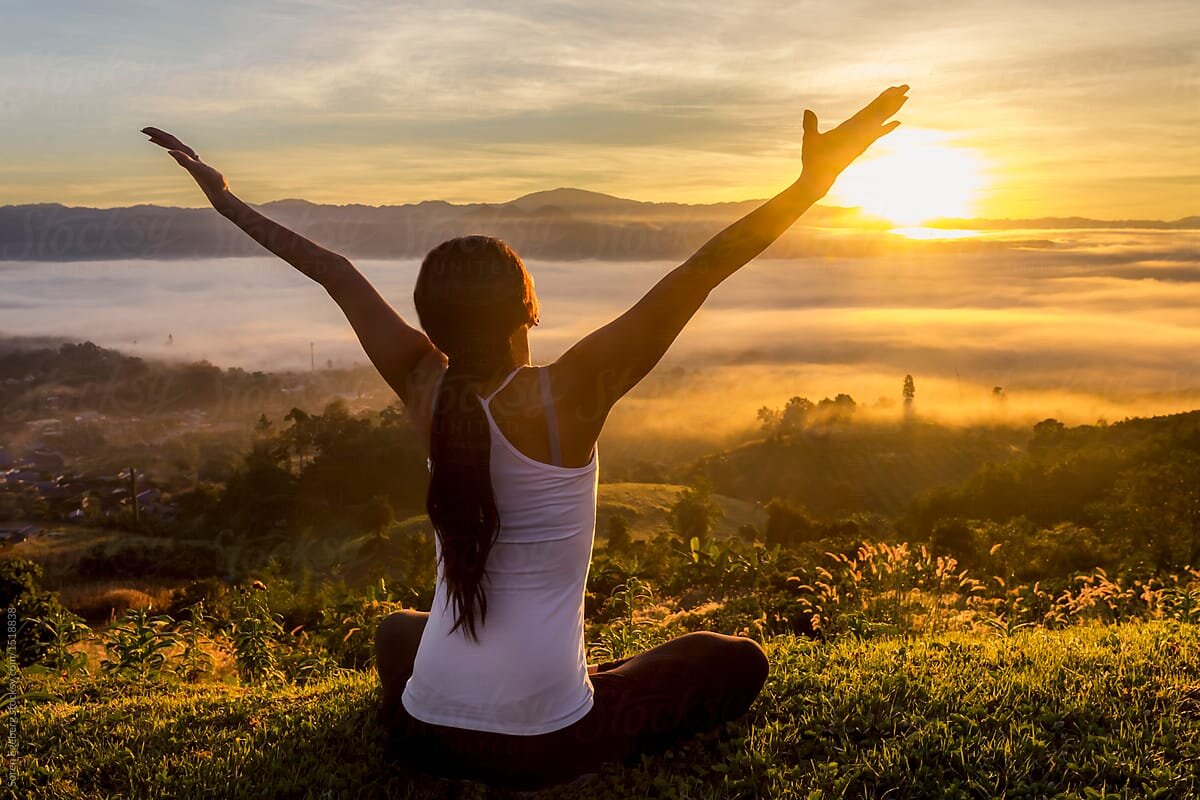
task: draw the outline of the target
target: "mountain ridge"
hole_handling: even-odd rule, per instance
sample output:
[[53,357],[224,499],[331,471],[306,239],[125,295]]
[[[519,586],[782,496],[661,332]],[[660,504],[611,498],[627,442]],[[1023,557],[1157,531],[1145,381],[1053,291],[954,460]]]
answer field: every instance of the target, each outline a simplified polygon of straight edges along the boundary
[[[528,193],[501,203],[457,203],[432,199],[403,205],[321,204],[299,198],[286,198],[253,205],[279,221],[353,258],[418,258],[442,241],[467,233],[484,232],[504,239],[523,255],[541,259],[654,260],[684,258],[726,226],[765,201],[755,199],[704,204],[640,201],[569,186]],[[51,261],[236,257],[261,255],[260,247],[208,207],[191,208],[148,204],[103,209],[42,203],[0,206],[0,261]],[[795,226],[767,251],[767,257],[871,256],[909,246],[972,251],[1007,246],[1005,242],[960,240],[953,244],[942,241],[916,244],[882,236],[894,226],[857,208],[819,204],[812,207]],[[1128,228],[1174,230],[1200,229],[1200,215],[1172,221],[1142,220],[1105,221],[1079,217],[1047,217],[1032,219],[946,219],[931,221],[927,227],[950,229],[1007,230]],[[825,228],[856,232],[854,237]]]

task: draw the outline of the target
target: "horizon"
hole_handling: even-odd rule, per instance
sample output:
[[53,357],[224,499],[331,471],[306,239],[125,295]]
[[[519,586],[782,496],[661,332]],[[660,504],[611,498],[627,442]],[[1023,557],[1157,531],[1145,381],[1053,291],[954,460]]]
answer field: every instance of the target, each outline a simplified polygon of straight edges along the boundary
[[[711,201],[648,200],[575,186],[557,186],[549,189],[536,189],[505,200],[486,201],[480,200],[454,201],[436,197],[430,197],[402,202],[376,204],[356,202],[339,203],[314,201],[306,198],[291,196],[251,203],[259,207],[288,203],[303,203],[321,207],[340,208],[364,207],[369,208],[402,208],[431,203],[443,203],[454,207],[511,205],[534,196],[566,192],[579,193],[645,205],[703,207],[723,205],[734,205],[765,202],[769,197],[756,197]],[[1068,215],[1047,214],[1034,217],[934,217],[923,221],[926,223],[967,222],[1038,222],[1050,220],[1082,220],[1094,222],[1150,222],[1173,223],[1200,218],[1200,210],[1168,218],[1094,217],[1074,214]],[[146,202],[112,206],[98,205],[74,205],[58,201],[48,200],[30,203],[0,203],[0,209],[48,205],[55,205],[67,208],[103,211],[145,207],[185,210],[202,210],[211,208],[210,204],[178,205]],[[861,206],[819,202],[813,206],[833,211],[859,213],[871,220],[886,223],[886,218],[874,216]],[[802,218],[796,225],[805,225]]]

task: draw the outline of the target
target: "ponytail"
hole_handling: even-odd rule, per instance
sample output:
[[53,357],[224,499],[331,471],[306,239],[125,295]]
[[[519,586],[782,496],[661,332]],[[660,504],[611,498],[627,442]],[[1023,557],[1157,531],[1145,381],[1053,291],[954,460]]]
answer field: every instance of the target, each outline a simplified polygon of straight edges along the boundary
[[422,325],[449,362],[433,405],[430,450],[430,480],[426,508],[441,545],[441,564],[447,592],[446,602],[454,605],[455,620],[451,633],[462,628],[466,637],[478,641],[477,626],[486,622],[487,598],[484,589],[487,558],[499,534],[500,522],[490,475],[491,433],[480,399],[481,389],[512,366],[511,337],[520,327],[538,323],[538,308],[532,281],[520,259],[505,243],[492,237],[470,236],[451,240],[433,249],[423,261],[414,296]]
[[487,599],[483,587],[487,558],[499,532],[499,518],[490,476],[490,430],[477,392],[492,371],[481,364],[461,357],[451,357],[435,401],[431,432],[431,471],[427,510],[441,543],[442,564],[449,602],[455,607],[455,623],[451,632],[462,626],[469,638],[477,640],[476,615],[481,623],[486,621]]

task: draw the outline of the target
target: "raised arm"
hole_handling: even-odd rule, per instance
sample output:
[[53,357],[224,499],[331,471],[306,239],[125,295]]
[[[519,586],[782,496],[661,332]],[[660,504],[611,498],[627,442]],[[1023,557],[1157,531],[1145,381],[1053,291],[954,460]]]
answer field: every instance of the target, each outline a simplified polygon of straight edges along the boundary
[[234,195],[220,172],[200,159],[194,150],[172,135],[153,127],[142,129],[152,142],[166,148],[172,157],[192,175],[214,208],[261,245],[322,286],[342,309],[374,366],[407,406],[412,396],[411,377],[419,365],[432,363],[437,350],[424,333],[405,322],[348,259],[317,244],[260,213]]
[[859,112],[831,131],[818,133],[815,113],[805,110],[803,118],[802,174],[793,184],[755,210],[716,235],[685,262],[661,279],[645,296],[621,316],[585,337],[560,357],[551,370],[558,402],[579,419],[594,422],[596,436],[611,407],[655,366],[713,289],[769,246],[811,206],[828,192],[837,176],[872,143],[898,126],[899,122],[886,122],[906,101],[907,86],[890,87]]

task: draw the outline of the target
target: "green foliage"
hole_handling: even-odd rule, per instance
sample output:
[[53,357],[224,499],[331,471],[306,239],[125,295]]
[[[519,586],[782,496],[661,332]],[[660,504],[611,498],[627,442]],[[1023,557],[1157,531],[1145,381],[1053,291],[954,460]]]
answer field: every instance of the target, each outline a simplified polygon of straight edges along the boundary
[[118,540],[95,545],[81,555],[74,569],[75,574],[81,579],[107,579],[123,577],[138,577],[201,578],[219,575],[224,569],[224,557],[219,548],[210,542],[174,540],[153,541],[139,540],[135,542]]
[[706,481],[700,481],[694,486],[686,488],[680,492],[669,516],[674,530],[685,543],[693,537],[707,535],[710,531],[713,520],[723,513],[712,497],[712,486]]
[[402,414],[388,408],[378,414],[351,415],[341,401],[328,404],[321,414],[309,414],[297,407],[283,418],[290,426],[272,433],[272,426],[259,427],[261,435],[242,465],[231,478],[221,499],[221,517],[226,525],[258,538],[278,529],[295,531],[306,525],[349,534],[377,532],[392,520],[392,509],[418,510],[423,507],[427,476],[419,442]]
[[[908,506],[903,527],[910,534],[923,537],[956,520],[980,520],[1003,524],[1022,519],[1061,538],[1067,534],[1074,540],[1066,546],[1076,552],[1049,557],[1048,570],[1122,565],[1131,567],[1143,561],[1160,570],[1176,570],[1200,562],[1200,411],[1160,418],[1134,419],[1111,425],[1068,427],[1051,418],[1035,425],[1026,456],[1003,463],[989,463],[960,486],[942,488],[929,492]],[[1102,535],[1094,540],[1091,531]]]
[[611,623],[602,627],[596,639],[590,646],[591,658],[598,662],[614,661],[643,651],[665,640],[666,636],[658,626],[651,624],[640,615],[643,609],[654,601],[654,593],[649,584],[639,578],[631,578],[628,582],[615,588],[601,613],[613,618]]
[[213,671],[214,659],[206,646],[212,620],[205,608],[204,603],[201,599],[186,609],[187,618],[178,623],[175,630],[176,638],[181,650],[177,658],[176,672],[185,681],[196,682]]
[[1105,500],[1099,506],[1102,527],[1116,535],[1123,535],[1142,543],[1144,550],[1158,567],[1175,569],[1188,565],[1200,564],[1200,452],[1182,449],[1171,452],[1158,461],[1122,471]]
[[168,671],[168,651],[178,643],[178,635],[167,628],[174,621],[167,615],[152,615],[148,610],[131,608],[126,611],[122,619],[104,633],[104,646],[108,657],[100,662],[101,670],[107,674],[122,678],[135,679],[160,677]]
[[251,586],[241,588],[234,608],[235,618],[230,635],[239,676],[245,683],[273,683],[283,680],[285,673],[279,665],[284,632],[282,616],[271,611],[266,600],[266,586],[259,581],[255,581]]
[[959,570],[956,559],[931,554],[925,546],[915,550],[907,544],[893,545],[878,543],[862,545],[853,556],[828,552],[830,567],[817,567],[815,580],[810,586],[795,580],[793,586],[802,596],[801,602],[811,613],[813,630],[826,638],[845,633],[861,638],[885,634],[910,636],[936,633],[951,627],[970,627],[983,584],[967,576],[966,570]]
[[[901,426],[862,418],[855,411],[850,423],[844,415],[815,421],[788,435],[772,435],[702,459],[703,468],[718,494],[767,503],[776,497],[802,508],[815,520],[826,520],[861,512],[896,514],[937,487],[960,484],[988,463],[1005,463],[1014,459],[1028,440],[1028,432],[1012,427],[950,427],[913,419]],[[975,514],[951,509],[940,516],[979,517]],[[932,522],[921,530],[927,536]]]
[[[6,625],[12,629],[17,666],[24,667],[37,663],[46,663],[58,668],[70,668],[72,662],[66,653],[66,648],[86,635],[87,629],[77,617],[64,609],[56,596],[40,588],[42,569],[37,563],[23,559],[0,560],[0,603],[8,615]],[[0,649],[9,656],[9,635],[0,637]]]
[[[987,467],[957,488],[932,493],[913,505],[900,527],[877,513],[830,519],[781,494],[766,505],[765,546],[752,524],[732,538],[713,536],[713,486],[739,459],[708,461],[669,512],[672,529],[633,541],[624,516],[610,516],[608,546],[595,552],[584,600],[590,661],[609,661],[635,654],[684,631],[704,629],[751,636],[769,647],[773,679],[751,718],[753,734],[729,742],[701,736],[637,771],[607,773],[595,796],[927,796],[928,786],[947,796],[1074,796],[1088,791],[1133,796],[1194,791],[1180,765],[1200,756],[1195,747],[1200,571],[1193,566],[1200,509],[1200,417],[1181,417],[1072,429],[1050,420],[1036,426],[1026,455]],[[220,548],[177,543],[89,552],[81,562],[89,571],[154,569],[190,573],[215,551],[222,567],[177,593],[168,616],[131,611],[101,637],[107,653],[99,676],[89,676],[82,642],[90,632],[37,586],[37,569],[13,561],[0,566],[0,587],[23,612],[22,638],[31,690],[20,695],[94,728],[105,722],[121,732],[115,752],[99,752],[71,736],[72,760],[48,740],[36,739],[54,767],[28,773],[32,794],[153,796],[170,775],[172,792],[205,794],[250,764],[273,795],[344,794],[351,782],[362,797],[390,783],[364,717],[371,702],[373,633],[384,616],[403,607],[428,608],[433,580],[433,537],[425,517],[395,518],[403,491],[353,480],[338,472],[348,459],[409,457],[386,441],[399,417],[355,418],[336,404],[317,416],[295,411],[282,431],[262,425],[259,443],[221,499],[225,518],[245,525],[219,536]],[[138,706],[175,747],[194,724],[192,760],[164,756],[166,745],[124,722],[112,686],[127,694],[134,678],[153,678],[177,710]],[[826,454],[833,466],[853,448],[838,437],[885,441],[859,422],[836,435],[757,444],[755,452]],[[951,441],[914,422],[887,440],[898,462]],[[241,687],[214,687],[215,652],[231,651]],[[348,756],[330,732],[350,728],[361,746]],[[398,796],[438,796],[443,787],[414,781]],[[309,770],[320,789],[298,788],[296,771]],[[217,574],[237,573],[241,583],[230,589]],[[986,434],[976,456],[1004,439]],[[296,707],[299,702],[332,702],[332,708]]]
[[609,518],[606,531],[606,547],[610,552],[617,553],[628,552],[632,544],[632,539],[630,535],[628,522],[622,515],[615,514]]
[[319,632],[322,650],[329,655],[333,666],[344,668],[364,669],[374,663],[374,646],[373,635],[380,622],[393,612],[401,610],[405,606],[393,594],[386,580],[381,579],[363,595],[350,595],[335,605],[321,610]]

